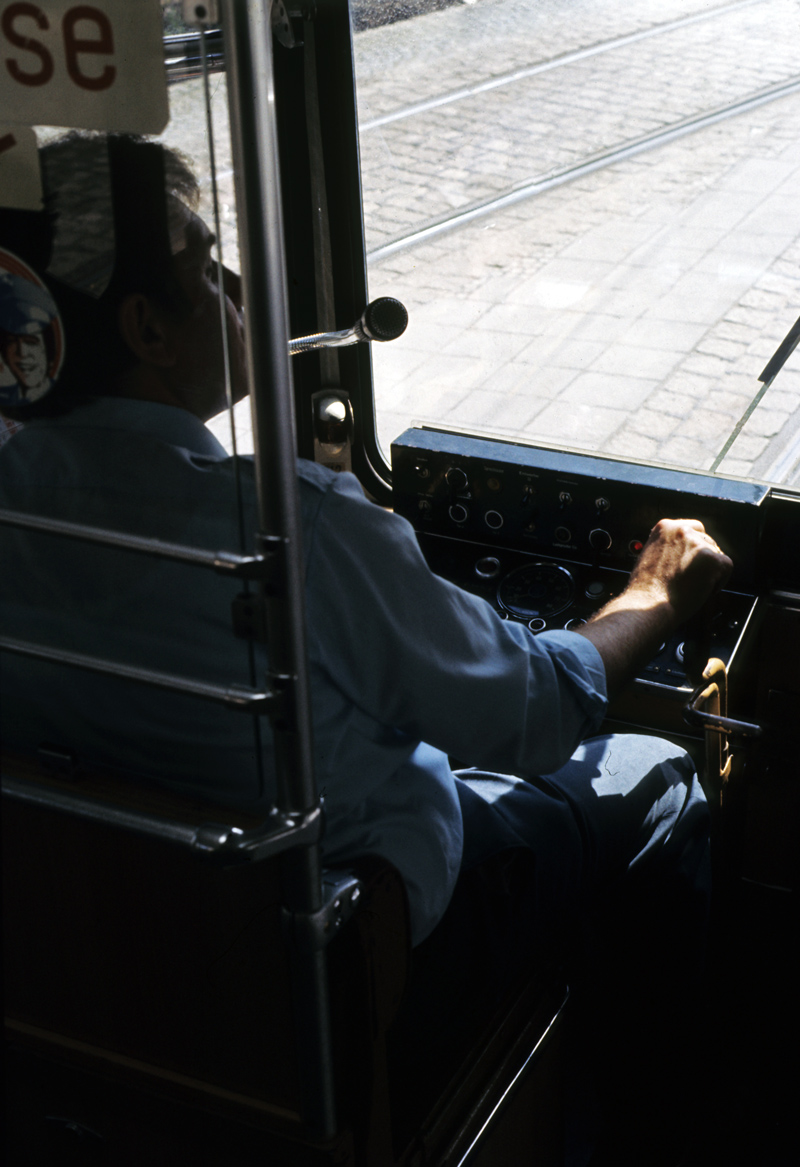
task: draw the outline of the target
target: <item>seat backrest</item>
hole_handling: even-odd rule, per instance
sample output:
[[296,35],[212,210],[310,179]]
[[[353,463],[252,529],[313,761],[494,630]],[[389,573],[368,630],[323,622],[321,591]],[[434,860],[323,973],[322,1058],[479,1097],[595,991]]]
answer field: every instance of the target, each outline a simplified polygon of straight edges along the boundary
[[[488,1166],[559,1163],[559,1071],[549,1051],[563,1009],[564,987],[538,973],[519,986],[474,1035],[471,1052],[405,1135],[404,1114],[393,1112],[385,1037],[403,997],[410,957],[407,899],[401,876],[382,859],[368,858],[356,865],[361,895],[358,908],[327,947],[333,1027],[338,1133],[326,1141],[315,1139],[302,1127],[302,1088],[297,1062],[291,953],[282,919],[279,858],[225,867],[202,861],[187,848],[26,799],[3,796],[4,954],[7,1066],[8,1160],[22,1167],[60,1167],[70,1161],[120,1167],[251,1167],[268,1162],[294,1167],[380,1167],[458,1163],[477,1139],[478,1161]],[[87,796],[183,822],[221,821],[225,811],[103,775],[74,780],[42,776],[35,760],[16,758],[3,761],[3,776],[26,780],[39,789],[63,791],[66,783]],[[58,1137],[79,1137],[98,1143],[81,1145],[78,1158],[64,1159]],[[501,1110],[506,1117],[494,1123],[487,1140],[487,1124]]]
[[[135,1078],[137,1088],[200,1107],[235,1110],[240,1120],[260,1126],[262,1145],[279,1144],[314,1144],[304,1133],[292,1007],[291,961],[281,918],[281,870],[277,858],[225,867],[203,861],[186,848],[45,806],[8,797],[3,799],[4,967],[7,1034],[12,1044],[53,1060],[88,1068],[94,1075]],[[335,996],[347,998],[348,1030],[337,1054],[341,1112],[350,1127],[342,1136],[347,1148],[371,1143],[371,1126],[385,1121],[386,1091],[380,1073],[381,1037],[402,994],[409,935],[404,887],[396,871],[380,861],[367,861],[362,884],[363,906],[331,946],[339,951]],[[92,777],[77,780],[82,794],[195,823],[223,820],[226,812],[114,779]],[[31,779],[50,788],[64,787],[64,779],[43,779],[34,761],[6,760],[3,775]],[[91,1104],[80,1121],[93,1130],[107,1121]],[[191,1162],[203,1162],[203,1149],[195,1148]]]
[[[291,1051],[290,1011],[275,1008],[276,1001],[289,999],[289,971],[280,935],[279,866],[273,861],[222,868],[204,863],[184,848],[42,806],[6,799],[3,814],[6,1013],[13,1024],[36,1026],[129,1058],[148,1061],[255,1098],[270,1098],[290,1110],[297,1109],[297,1075]],[[199,806],[183,806],[181,816],[199,822],[210,819]],[[169,800],[149,791],[152,809],[167,811]],[[103,796],[113,797],[108,783]]]

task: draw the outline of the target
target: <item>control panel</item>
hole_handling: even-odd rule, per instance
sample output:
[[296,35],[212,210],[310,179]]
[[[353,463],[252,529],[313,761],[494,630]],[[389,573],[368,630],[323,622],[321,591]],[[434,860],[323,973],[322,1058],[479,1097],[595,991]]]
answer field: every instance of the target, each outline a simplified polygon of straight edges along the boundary
[[[709,652],[731,664],[755,605],[755,564],[768,488],[760,484],[492,440],[427,429],[411,429],[392,445],[394,510],[412,523],[431,570],[490,601],[503,618],[523,622],[534,632],[577,627],[625,587],[629,573],[654,524],[661,518],[698,518],[735,563],[728,589],[717,598],[710,630]],[[689,635],[685,629],[678,631],[640,673],[637,683],[675,693],[688,687],[685,660]]]

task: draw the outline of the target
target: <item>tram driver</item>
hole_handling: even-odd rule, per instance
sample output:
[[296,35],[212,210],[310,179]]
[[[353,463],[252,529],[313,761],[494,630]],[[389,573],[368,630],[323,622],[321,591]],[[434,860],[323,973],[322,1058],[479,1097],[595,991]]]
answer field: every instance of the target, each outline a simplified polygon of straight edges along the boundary
[[[415,959],[411,985],[393,1041],[397,1064],[428,1066],[461,1047],[470,1017],[490,1008],[528,961],[555,951],[574,964],[574,1001],[597,1031],[598,1061],[583,1064],[607,1113],[665,1130],[688,1103],[665,1094],[690,1036],[709,897],[707,809],[691,760],[670,742],[649,736],[597,736],[609,697],[725,580],[732,564],[695,520],[662,521],[653,529],[624,591],[582,628],[535,635],[429,571],[407,522],[367,501],[356,479],[301,460],[298,473],[306,565],[306,597],[316,770],[326,809],[325,859],[334,864],[365,854],[381,854],[401,872],[408,894]],[[198,185],[181,157],[155,144],[116,138],[116,200],[101,201],[95,176],[108,147],[103,135],[72,135],[43,147],[41,161],[49,213],[39,220],[53,253],[45,280],[60,310],[65,333],[65,366],[49,394],[6,410],[25,425],[0,450],[0,505],[217,550],[238,547],[233,461],[203,423],[226,406],[213,236],[194,210]],[[2,528],[1,619],[19,637],[203,679],[250,682],[248,646],[230,632],[231,582],[183,566]],[[274,798],[269,727],[252,718],[127,683],[7,655],[2,668],[2,738],[11,748],[56,743],[88,762],[153,776],[172,786],[256,811]],[[86,277],[59,246],[105,232],[117,260],[98,297],[98,261]],[[234,396],[245,393],[245,349],[236,278],[228,276],[226,310]],[[245,530],[257,528],[252,460],[240,465]],[[152,175],[168,188],[165,210],[153,212]],[[265,649],[255,645],[256,677],[266,669]]]

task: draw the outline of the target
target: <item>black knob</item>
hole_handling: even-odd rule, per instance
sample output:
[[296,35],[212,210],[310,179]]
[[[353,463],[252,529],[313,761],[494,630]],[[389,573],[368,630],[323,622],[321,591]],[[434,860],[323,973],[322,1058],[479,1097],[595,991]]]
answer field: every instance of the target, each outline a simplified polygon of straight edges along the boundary
[[494,557],[489,556],[479,559],[476,563],[474,569],[476,575],[483,580],[489,580],[494,578],[499,574],[500,568],[500,563],[498,559]]
[[605,529],[597,528],[591,531],[589,535],[589,543],[592,548],[599,551],[603,551],[607,550],[611,547],[612,541],[611,535]]
[[458,467],[451,467],[446,473],[445,480],[449,487],[455,491],[462,491],[467,487],[468,481],[468,477],[465,471]]
[[405,331],[408,321],[408,314],[404,305],[398,300],[392,297],[380,297],[368,305],[363,314],[361,321],[363,332],[369,340],[384,341],[394,340]]

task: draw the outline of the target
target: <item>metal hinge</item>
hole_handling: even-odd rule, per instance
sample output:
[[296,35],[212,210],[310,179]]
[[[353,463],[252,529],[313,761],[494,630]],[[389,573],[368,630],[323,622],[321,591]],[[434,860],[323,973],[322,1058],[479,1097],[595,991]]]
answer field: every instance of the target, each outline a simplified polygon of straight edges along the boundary
[[282,922],[287,936],[292,944],[301,951],[316,951],[324,949],[353,915],[361,901],[363,888],[360,881],[352,873],[329,871],[323,875],[322,888],[324,902],[316,912],[310,913],[282,909]]
[[291,17],[301,17],[305,19],[311,19],[315,14],[315,4],[311,3],[300,4],[295,0],[272,0],[271,19],[273,34],[280,43],[288,48],[301,47],[303,43],[295,34],[291,21]]

